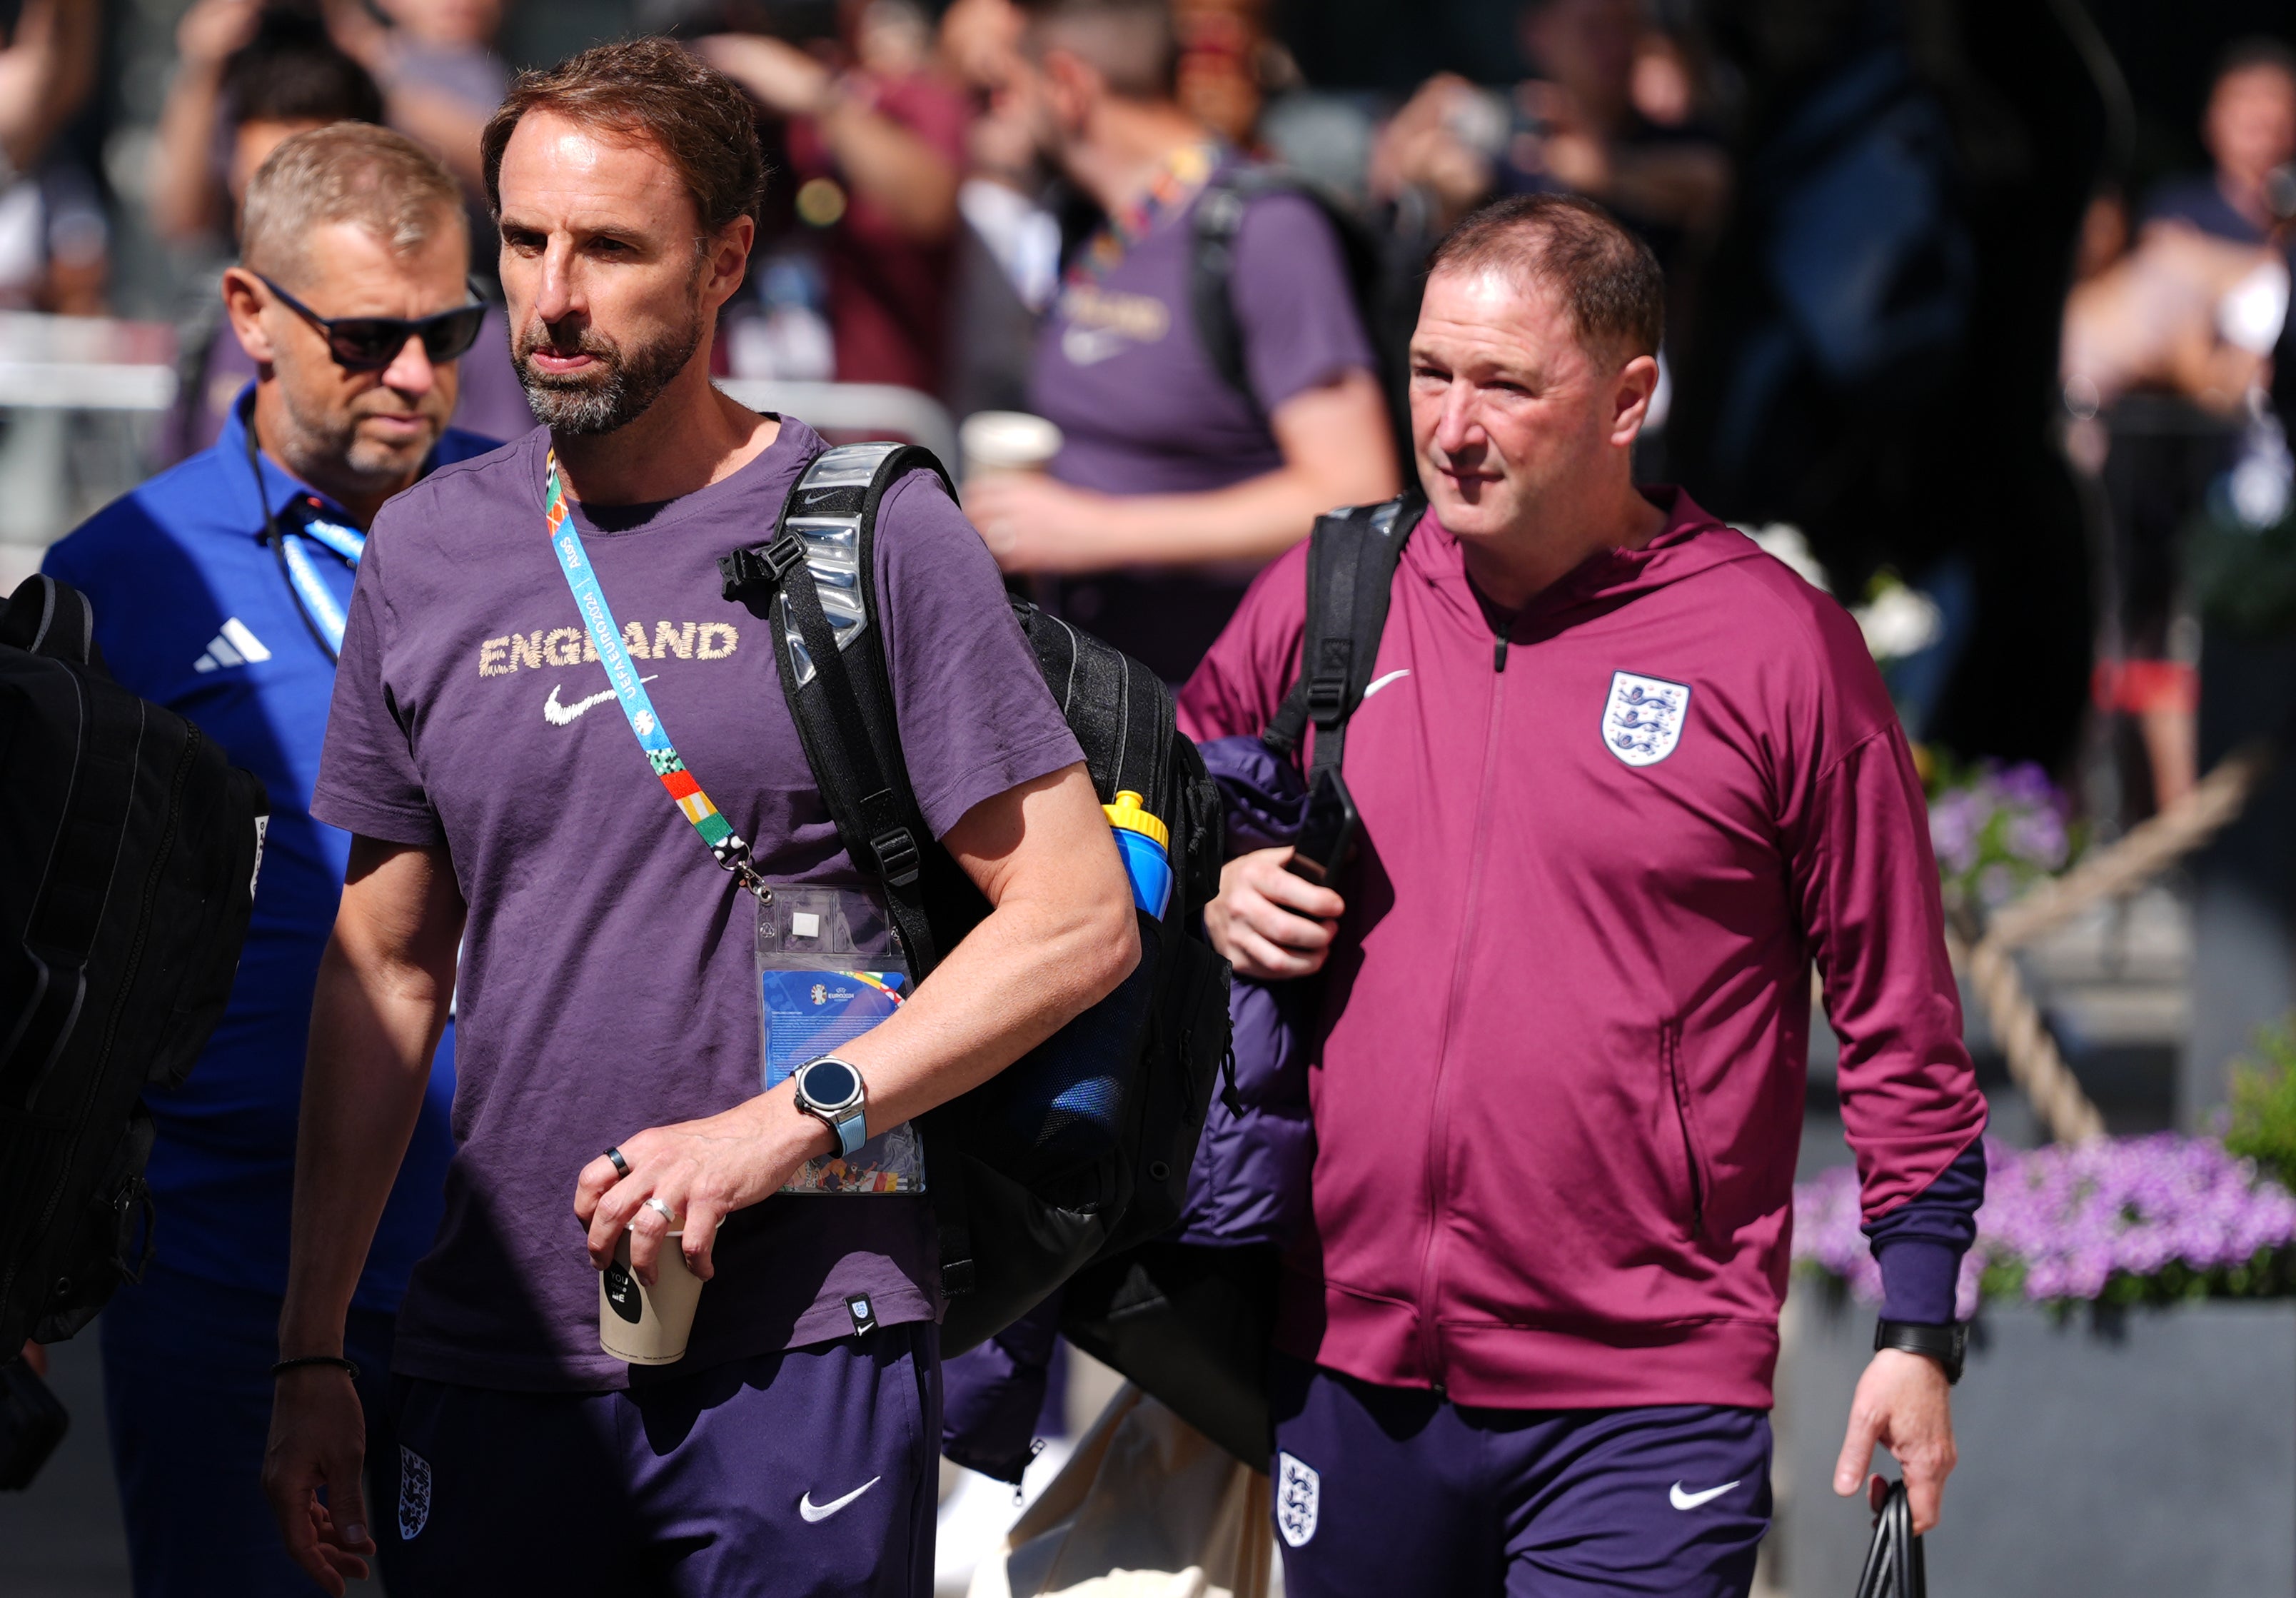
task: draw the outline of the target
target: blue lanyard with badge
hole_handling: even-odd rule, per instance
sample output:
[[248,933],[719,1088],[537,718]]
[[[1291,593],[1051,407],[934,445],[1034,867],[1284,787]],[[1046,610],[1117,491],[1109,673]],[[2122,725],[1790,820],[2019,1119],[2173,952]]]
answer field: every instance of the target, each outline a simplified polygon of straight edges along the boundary
[[365,548],[365,537],[355,529],[308,513],[298,526],[283,527],[272,507],[270,493],[261,469],[255,434],[251,426],[248,430],[249,457],[259,500],[264,508],[265,537],[271,546],[308,627],[332,663],[339,661],[347,620],[343,608],[324,579],[304,540],[316,542],[339,556],[355,571]]
[[[545,529],[578,611],[651,769],[720,865],[754,895],[758,908],[754,967],[762,1033],[761,1086],[769,1091],[798,1069],[880,1024],[906,1002],[914,978],[882,903],[866,889],[768,882],[754,869],[750,845],[734,832],[678,756],[628,655],[622,635],[572,522],[554,450],[545,487]],[[873,1135],[849,1155],[808,1161],[781,1192],[822,1194],[890,1194],[923,1192],[926,1176],[921,1139],[906,1122]]]

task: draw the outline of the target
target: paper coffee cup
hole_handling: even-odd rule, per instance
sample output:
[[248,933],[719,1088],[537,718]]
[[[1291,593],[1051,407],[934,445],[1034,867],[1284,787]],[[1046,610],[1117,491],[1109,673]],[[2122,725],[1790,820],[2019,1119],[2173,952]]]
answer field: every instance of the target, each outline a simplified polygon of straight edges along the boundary
[[1044,418],[1020,412],[983,411],[967,417],[959,429],[959,442],[966,474],[995,471],[1037,471],[1046,470],[1062,447],[1063,435],[1057,425]]
[[657,1259],[657,1285],[647,1289],[630,1268],[631,1234],[626,1228],[612,1262],[600,1274],[599,1296],[600,1344],[607,1354],[633,1364],[659,1365],[677,1362],[685,1353],[702,1281],[692,1273],[683,1253],[678,1231],[668,1233]]

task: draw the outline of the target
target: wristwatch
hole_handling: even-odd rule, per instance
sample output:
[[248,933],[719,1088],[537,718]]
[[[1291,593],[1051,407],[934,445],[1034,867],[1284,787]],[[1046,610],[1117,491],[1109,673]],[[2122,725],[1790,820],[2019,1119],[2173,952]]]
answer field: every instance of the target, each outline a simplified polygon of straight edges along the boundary
[[1878,1320],[1873,1347],[1877,1351],[1889,1348],[1924,1356],[1939,1364],[1950,1386],[1958,1382],[1964,1366],[1969,1329],[1966,1323],[1937,1325],[1884,1319]]
[[865,1086],[857,1068],[833,1056],[824,1056],[797,1069],[793,1075],[796,1108],[827,1125],[837,1140],[840,1157],[850,1157],[867,1141]]

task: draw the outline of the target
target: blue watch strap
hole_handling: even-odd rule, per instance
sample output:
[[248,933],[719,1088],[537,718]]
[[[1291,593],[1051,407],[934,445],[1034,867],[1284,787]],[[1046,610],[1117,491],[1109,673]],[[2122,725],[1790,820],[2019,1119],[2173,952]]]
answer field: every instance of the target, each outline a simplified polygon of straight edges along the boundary
[[831,1123],[840,1144],[840,1153],[841,1158],[851,1158],[867,1141],[865,1124],[865,1106],[857,1106],[848,1116]]

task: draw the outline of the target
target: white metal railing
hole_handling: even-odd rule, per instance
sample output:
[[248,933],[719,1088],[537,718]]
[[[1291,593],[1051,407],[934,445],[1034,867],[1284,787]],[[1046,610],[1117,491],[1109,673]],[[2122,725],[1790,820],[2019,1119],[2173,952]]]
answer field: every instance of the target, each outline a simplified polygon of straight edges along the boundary
[[176,332],[168,324],[89,317],[68,317],[26,312],[0,312],[0,407],[142,412],[163,412],[175,403],[178,387]]

